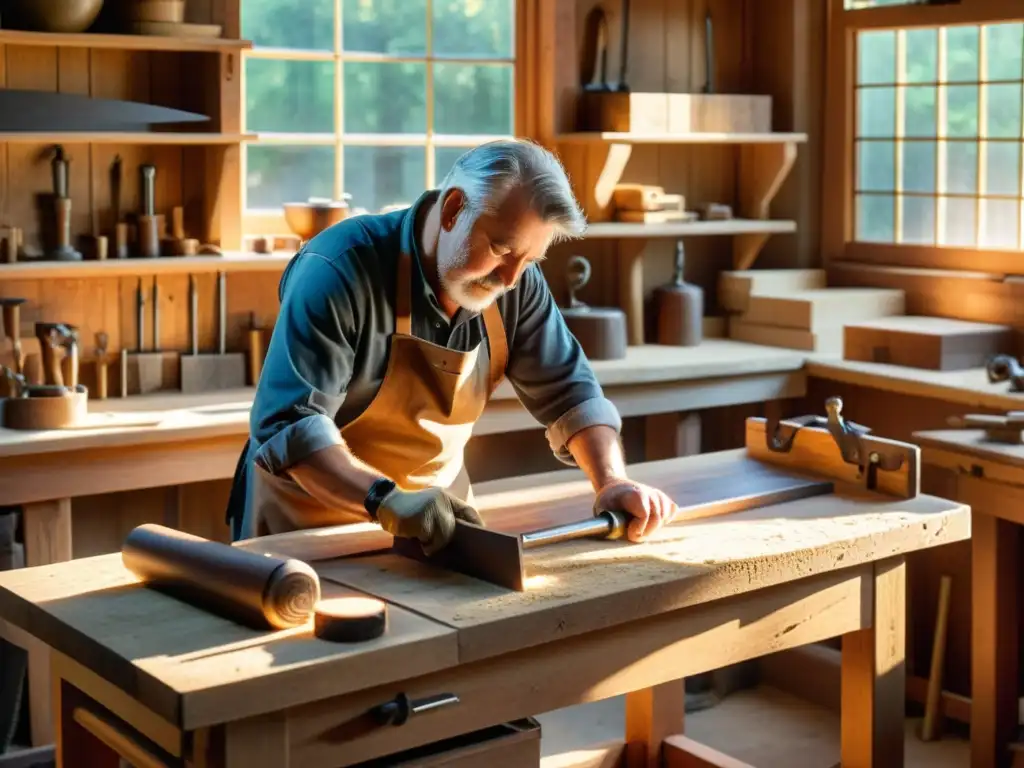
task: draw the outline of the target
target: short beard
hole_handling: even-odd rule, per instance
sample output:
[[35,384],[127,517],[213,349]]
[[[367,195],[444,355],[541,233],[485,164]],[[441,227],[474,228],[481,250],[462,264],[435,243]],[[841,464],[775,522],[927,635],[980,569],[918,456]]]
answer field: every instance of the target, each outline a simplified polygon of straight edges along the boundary
[[[458,282],[450,280],[448,276],[452,270],[464,267],[470,257],[468,231],[466,231],[460,239],[458,248],[453,252],[451,259],[443,263],[439,258],[437,263],[439,280],[442,287],[455,303],[467,311],[479,313],[483,311],[508,290],[496,275],[489,275],[476,280]],[[468,291],[473,286],[480,286],[493,292],[484,300]]]

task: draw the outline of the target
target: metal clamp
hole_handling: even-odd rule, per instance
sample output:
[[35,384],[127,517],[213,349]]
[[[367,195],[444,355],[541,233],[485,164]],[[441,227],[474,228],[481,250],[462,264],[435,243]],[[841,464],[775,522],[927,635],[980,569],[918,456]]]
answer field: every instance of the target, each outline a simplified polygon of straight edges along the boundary
[[766,442],[770,451],[785,453],[790,451],[797,433],[803,427],[814,427],[827,429],[836,443],[844,462],[858,467],[868,489],[873,490],[877,485],[877,470],[895,471],[901,467],[904,460],[902,454],[879,450],[878,442],[869,437],[870,428],[845,420],[842,416],[842,398],[830,397],[826,401],[827,418],[814,415],[783,420],[771,419],[766,426]]
[[1009,391],[1016,393],[1024,392],[1024,369],[1015,357],[1009,355],[1001,354],[991,358],[987,365],[987,375],[990,383],[998,383],[1009,381],[1010,385]]
[[460,703],[459,697],[450,693],[444,693],[422,699],[412,700],[404,693],[399,693],[394,699],[374,708],[371,713],[380,724],[384,725],[401,726],[412,716],[432,711],[439,708]]

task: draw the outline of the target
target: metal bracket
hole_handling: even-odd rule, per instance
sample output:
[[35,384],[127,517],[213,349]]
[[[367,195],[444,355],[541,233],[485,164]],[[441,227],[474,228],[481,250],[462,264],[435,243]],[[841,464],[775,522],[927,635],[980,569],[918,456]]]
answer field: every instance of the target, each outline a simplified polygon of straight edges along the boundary
[[873,491],[877,486],[877,470],[897,471],[905,460],[902,454],[882,450],[878,442],[869,437],[870,428],[845,420],[842,416],[843,401],[838,397],[829,397],[825,404],[827,417],[812,415],[782,420],[770,419],[766,425],[766,444],[770,451],[785,453],[790,451],[798,431],[805,427],[826,428],[835,441],[844,462],[858,467],[868,489]]
[[1024,370],[1015,357],[1009,355],[1001,354],[991,358],[987,365],[987,375],[990,383],[1010,382],[1009,392],[1019,393],[1024,392]]

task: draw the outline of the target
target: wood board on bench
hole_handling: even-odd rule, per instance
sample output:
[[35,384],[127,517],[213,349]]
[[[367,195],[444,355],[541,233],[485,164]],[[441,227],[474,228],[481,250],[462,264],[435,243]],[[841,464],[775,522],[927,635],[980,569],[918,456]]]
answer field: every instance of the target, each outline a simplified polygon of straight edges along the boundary
[[[797,573],[805,576],[870,561],[897,536],[901,543],[885,553],[916,549],[936,537],[962,538],[966,517],[954,525],[948,516],[959,505],[927,496],[903,500],[855,493],[806,498],[703,520],[674,523],[641,544],[588,540],[564,543],[527,552],[527,591],[514,592],[389,553],[315,563],[321,578],[367,592],[458,629],[460,660],[464,662],[492,656],[509,650],[593,630],[791,580]],[[822,482],[790,470],[762,465],[738,450],[706,455],[701,469],[671,469],[671,459],[644,478],[669,493],[682,506],[766,490],[774,483]],[[519,506],[509,496],[496,507],[483,498],[479,503],[489,524],[509,530],[533,529],[537,523],[568,522],[591,514],[592,491],[576,482],[574,493],[555,485],[544,488],[551,500],[534,498]]]

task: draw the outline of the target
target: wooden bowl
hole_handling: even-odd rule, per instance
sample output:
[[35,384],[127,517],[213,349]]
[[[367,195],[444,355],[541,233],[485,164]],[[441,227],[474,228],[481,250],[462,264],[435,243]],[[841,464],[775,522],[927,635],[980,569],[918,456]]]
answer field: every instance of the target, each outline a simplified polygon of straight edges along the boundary
[[29,396],[2,400],[2,425],[8,429],[25,430],[46,430],[72,427],[83,421],[87,414],[88,391],[83,385],[79,385],[72,390],[61,387],[43,386],[29,386]]
[[325,229],[343,220],[349,216],[350,210],[348,203],[344,201],[310,201],[299,203],[284,203],[285,219],[292,232],[303,240],[307,241]]
[[103,6],[104,0],[8,0],[2,3],[3,27],[31,31],[61,33],[80,33],[88,29],[94,22]]

